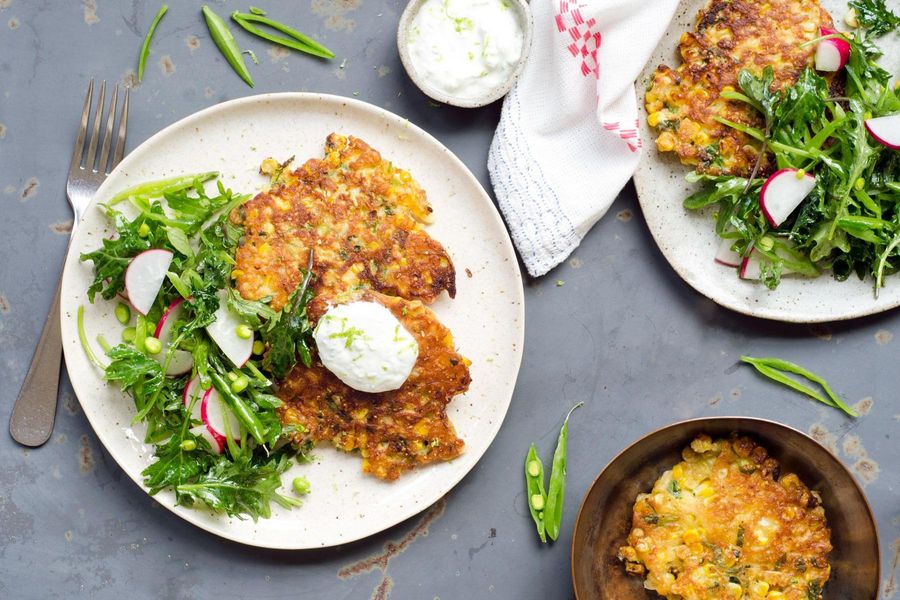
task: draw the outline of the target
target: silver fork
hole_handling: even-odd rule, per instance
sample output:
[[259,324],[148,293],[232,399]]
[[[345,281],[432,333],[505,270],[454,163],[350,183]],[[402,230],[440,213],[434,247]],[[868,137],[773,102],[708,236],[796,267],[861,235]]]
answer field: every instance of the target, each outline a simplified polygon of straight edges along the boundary
[[[94,195],[111,170],[120,162],[124,154],[129,100],[129,88],[125,87],[123,104],[119,115],[115,147],[110,158],[110,150],[116,117],[119,91],[118,84],[114,88],[106,115],[104,132],[99,157],[97,152],[106,91],[106,81],[101,82],[85,158],[85,144],[91,111],[94,83],[92,78],[89,84],[69,169],[66,192],[74,214],[72,233],[77,227]],[[16,441],[26,446],[37,447],[46,442],[52,433],[56,413],[62,344],[60,317],[60,277],[58,285],[29,368],[13,409],[10,420],[10,434]]]

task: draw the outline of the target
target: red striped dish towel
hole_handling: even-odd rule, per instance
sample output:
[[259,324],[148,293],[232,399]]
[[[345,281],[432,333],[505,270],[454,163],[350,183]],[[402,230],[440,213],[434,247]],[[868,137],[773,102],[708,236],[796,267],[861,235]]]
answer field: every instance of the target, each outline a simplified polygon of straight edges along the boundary
[[543,275],[570,255],[590,228],[604,215],[637,166],[642,149],[638,129],[638,110],[634,82],[657,44],[679,4],[678,0],[536,0],[531,3],[535,28],[529,61],[518,81],[504,101],[501,118],[490,149],[488,167],[497,200],[518,251],[532,277]]

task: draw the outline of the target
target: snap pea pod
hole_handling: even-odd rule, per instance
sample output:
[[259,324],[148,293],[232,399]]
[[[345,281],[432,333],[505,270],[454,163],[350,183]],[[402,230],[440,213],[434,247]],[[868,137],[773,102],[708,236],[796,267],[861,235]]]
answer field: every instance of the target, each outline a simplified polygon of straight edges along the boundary
[[[334,57],[334,53],[326,47],[315,40],[284,24],[257,13],[240,13],[236,11],[231,14],[231,18],[246,31],[264,39],[283,46],[320,57],[329,59]],[[257,27],[251,23],[258,23],[270,27],[290,37],[282,37],[271,34]]]
[[546,530],[544,520],[544,511],[547,496],[544,487],[544,472],[543,465],[537,454],[535,446],[532,442],[527,453],[525,463],[525,475],[527,496],[526,500],[532,517],[537,528],[538,534],[542,542],[546,542]]
[[233,69],[251,88],[255,85],[244,61],[242,52],[225,21],[205,4],[202,11],[212,38],[214,42]]
[[138,72],[138,82],[141,82],[146,63],[149,53],[149,49],[152,38],[159,23],[162,18],[166,13],[168,9],[167,5],[163,4],[160,8],[151,24],[142,46],[139,57]]
[[216,389],[222,396],[240,422],[260,445],[265,443],[265,430],[261,422],[257,416],[242,399],[231,391],[229,383],[217,372],[211,371],[209,374],[213,384]]
[[146,199],[163,197],[165,194],[178,192],[189,188],[198,183],[203,183],[220,175],[216,170],[202,173],[174,176],[176,177],[141,183],[119,192],[106,203],[107,206],[112,206],[130,198]]
[[[740,360],[751,365],[760,373],[771,379],[827,405],[841,410],[851,417],[857,417],[857,412],[843,402],[833,391],[825,379],[794,363],[775,357],[758,358],[746,356],[742,356]],[[783,372],[799,375],[821,386],[827,395],[827,399],[808,387],[786,376]]]
[[567,456],[568,422],[573,411],[584,404],[578,403],[570,409],[561,428],[553,458],[548,488],[546,505],[544,511],[544,522],[547,534],[554,542],[558,538],[563,512],[564,499],[567,476]]

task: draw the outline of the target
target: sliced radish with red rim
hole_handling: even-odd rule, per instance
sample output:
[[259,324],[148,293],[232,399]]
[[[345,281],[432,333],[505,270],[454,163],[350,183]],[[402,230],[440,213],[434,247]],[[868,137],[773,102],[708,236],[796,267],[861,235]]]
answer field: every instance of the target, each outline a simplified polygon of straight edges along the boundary
[[[817,46],[815,56],[815,66],[816,70],[824,72],[836,72],[841,70],[845,66],[849,59],[851,52],[851,47],[848,41],[842,38],[836,37],[821,40]],[[824,27],[819,30],[822,36],[837,34],[837,31]]]
[[159,249],[153,249],[142,252],[132,259],[125,272],[125,286],[129,301],[140,314],[146,315],[152,308],[173,258],[173,253],[167,250]]
[[769,177],[763,185],[760,192],[760,206],[763,213],[770,225],[775,228],[779,227],[814,189],[816,184],[815,176],[796,169],[781,169]]
[[206,327],[207,332],[228,359],[237,367],[242,367],[251,356],[254,339],[253,334],[244,339],[238,335],[238,326],[246,325],[242,319],[227,307],[227,292],[223,290],[218,293],[219,307],[215,313],[215,321]]
[[[183,299],[179,297],[169,305],[163,313],[157,325],[154,335],[161,342],[163,351],[154,355],[159,364],[164,364],[168,348],[172,338],[172,330],[174,325],[181,317],[183,313]],[[166,375],[175,376],[189,372],[193,366],[193,358],[191,353],[177,348],[173,354],[166,370]]]
[[864,122],[867,130],[872,137],[882,145],[888,148],[896,150],[900,150],[900,114],[884,116],[868,119]]
[[226,419],[227,421],[227,428],[230,432],[233,440],[240,440],[240,423],[234,414],[226,405],[218,391],[214,388],[211,388],[204,397],[201,408],[201,417],[203,422],[207,427],[211,434],[221,441],[224,444],[226,440]]

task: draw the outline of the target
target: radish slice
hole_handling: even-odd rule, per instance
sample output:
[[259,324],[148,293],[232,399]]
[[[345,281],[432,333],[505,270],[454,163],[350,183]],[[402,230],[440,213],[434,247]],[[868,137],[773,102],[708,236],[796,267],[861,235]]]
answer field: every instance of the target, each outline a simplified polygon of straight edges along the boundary
[[[761,277],[761,271],[760,254],[754,247],[748,257],[742,260],[740,272],[740,278],[748,280],[759,280]],[[781,273],[784,276],[795,272],[783,265]]]
[[228,419],[228,427],[234,440],[240,440],[240,423],[230,409],[226,406],[224,401],[216,389],[211,387],[204,397],[201,407],[201,414],[202,420],[211,434],[224,445],[226,441],[226,433],[225,420]]
[[760,192],[760,204],[762,212],[770,224],[776,228],[781,225],[809,194],[814,188],[816,184],[816,176],[793,169],[783,169],[776,172],[767,179]]
[[[191,420],[202,421],[202,417],[201,410],[203,398],[208,394],[209,390],[203,390],[199,385],[200,382],[199,377],[193,377],[186,385],[183,394],[183,403],[185,407],[191,407]],[[196,400],[193,399],[196,395]]]
[[141,253],[133,258],[125,273],[125,287],[129,301],[140,314],[146,315],[152,307],[161,287],[174,254],[168,250],[152,249]]
[[189,431],[194,435],[205,439],[209,444],[213,453],[218,455],[223,453],[225,447],[224,438],[220,439],[213,435],[205,425],[201,425],[190,429]]
[[[816,70],[824,72],[836,72],[841,70],[845,66],[849,59],[851,51],[851,46],[845,39],[839,38],[828,38],[820,41],[817,46],[815,57],[815,66]],[[830,35],[838,33],[837,31],[824,27],[819,29],[822,36]]]
[[734,239],[723,239],[719,247],[715,257],[715,262],[728,267],[738,267],[742,265],[742,259],[741,255],[733,251],[731,247],[735,241]]
[[229,360],[237,367],[242,367],[251,356],[254,339],[253,335],[246,339],[239,337],[237,333],[238,326],[245,324],[240,317],[228,309],[227,302],[227,292],[222,291],[218,294],[219,300],[219,307],[215,314],[215,321],[206,327],[208,333]]
[[864,123],[869,133],[882,145],[895,150],[900,150],[900,114],[891,115],[868,119]]
[[[154,335],[162,344],[163,351],[155,355],[156,360],[161,364],[165,363],[166,351],[171,341],[171,334],[173,326],[180,318],[183,311],[183,298],[176,298],[163,313],[157,325]],[[193,358],[191,352],[176,349],[166,371],[166,375],[175,376],[189,372],[193,365]]]

